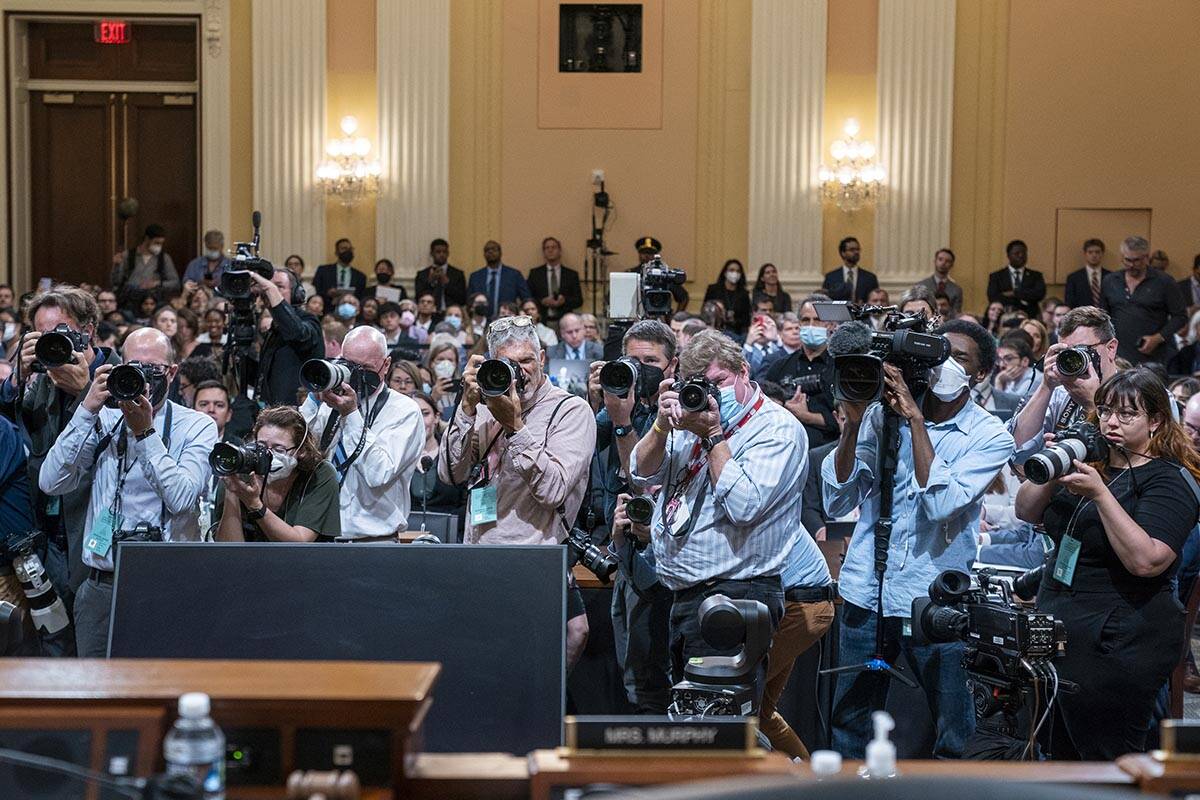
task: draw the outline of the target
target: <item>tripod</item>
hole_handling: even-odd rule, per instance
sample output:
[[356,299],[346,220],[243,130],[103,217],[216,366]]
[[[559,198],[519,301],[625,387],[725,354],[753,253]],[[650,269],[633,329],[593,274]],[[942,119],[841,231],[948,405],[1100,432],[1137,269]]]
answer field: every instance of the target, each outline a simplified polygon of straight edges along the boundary
[[[599,307],[607,308],[607,297],[601,306],[598,302],[600,292],[606,292],[607,268],[607,256],[617,254],[608,250],[603,237],[608,223],[611,207],[608,194],[601,179],[598,189],[594,195],[591,211],[591,236],[586,243],[587,255],[584,262],[583,284],[591,289],[592,315],[600,315]],[[601,218],[597,220],[596,209],[602,209]]]
[[893,524],[893,508],[894,482],[898,459],[900,440],[900,417],[890,406],[883,404],[883,422],[878,465],[880,488],[880,505],[879,514],[874,530],[874,565],[877,584],[877,611],[874,654],[864,663],[842,666],[821,670],[821,674],[831,674],[869,672],[879,672],[888,674],[911,688],[916,688],[917,684],[909,677],[888,663],[883,654],[884,646],[884,618],[883,589]]

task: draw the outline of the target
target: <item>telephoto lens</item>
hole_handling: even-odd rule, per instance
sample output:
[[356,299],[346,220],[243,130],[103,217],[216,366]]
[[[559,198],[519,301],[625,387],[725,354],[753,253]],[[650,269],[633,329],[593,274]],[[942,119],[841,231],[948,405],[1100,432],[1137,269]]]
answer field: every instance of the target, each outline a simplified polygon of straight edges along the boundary
[[519,395],[524,389],[524,374],[518,366],[507,359],[502,358],[486,359],[479,367],[476,374],[476,378],[481,394],[485,397],[496,397],[508,394],[511,386],[515,383]]
[[1062,377],[1075,377],[1087,374],[1091,353],[1086,347],[1073,347],[1059,352],[1056,357],[1056,369]]
[[633,523],[643,525],[649,525],[652,519],[654,508],[654,503],[648,498],[644,496],[638,496],[630,498],[626,503],[625,508],[626,514]]
[[677,389],[680,406],[686,412],[696,412],[707,411],[709,407],[708,398],[713,397],[719,404],[720,398],[720,390],[710,381],[702,376],[695,376],[677,385]]
[[[59,325],[54,330],[44,333],[37,341],[35,345],[35,356],[42,366],[50,368],[57,367],[73,362],[75,358],[76,346],[78,339],[71,336],[66,325]],[[84,349],[79,346],[78,351]]]
[[1106,460],[1108,455],[1108,443],[1097,428],[1087,423],[1080,423],[1057,434],[1055,441],[1039,452],[1030,457],[1024,464],[1025,477],[1035,484],[1044,484],[1074,471],[1073,461],[1078,460],[1085,463]]
[[351,373],[350,367],[339,361],[331,361],[323,359],[309,359],[302,364],[300,371],[300,379],[305,388],[313,392],[320,392],[334,389],[344,383],[349,381]]
[[112,398],[116,401],[134,401],[145,393],[146,385],[146,377],[139,367],[129,364],[123,364],[114,367],[109,374],[107,380],[107,389]]
[[613,361],[607,362],[601,369],[599,373],[599,380],[602,390],[606,393],[622,398],[626,398],[638,383],[639,365],[636,360],[628,357],[623,357]]
[[208,458],[210,466],[215,474],[219,476],[260,474],[265,477],[269,474],[272,460],[271,450],[259,442],[255,441],[242,444],[226,442],[219,442],[213,448]]

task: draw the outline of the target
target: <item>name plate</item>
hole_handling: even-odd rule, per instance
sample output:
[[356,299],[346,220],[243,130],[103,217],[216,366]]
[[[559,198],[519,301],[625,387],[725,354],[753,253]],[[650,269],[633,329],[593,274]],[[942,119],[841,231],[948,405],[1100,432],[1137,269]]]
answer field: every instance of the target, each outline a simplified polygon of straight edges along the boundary
[[733,755],[760,754],[761,750],[757,747],[757,717],[712,717],[705,719],[674,720],[665,716],[567,716],[565,720],[567,753],[574,754],[620,751],[622,755],[659,754],[663,751],[694,752],[698,755],[711,755],[715,752]]

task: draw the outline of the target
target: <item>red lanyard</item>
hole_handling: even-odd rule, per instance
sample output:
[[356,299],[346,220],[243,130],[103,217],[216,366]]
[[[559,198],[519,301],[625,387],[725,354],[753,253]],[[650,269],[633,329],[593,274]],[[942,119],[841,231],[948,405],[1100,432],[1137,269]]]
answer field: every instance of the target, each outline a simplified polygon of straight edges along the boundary
[[[707,459],[707,453],[703,453],[701,443],[698,439],[693,448],[688,465],[680,482],[678,493],[684,492],[692,479],[698,474],[703,467]],[[747,423],[750,419],[764,404],[765,397],[761,393],[758,399],[750,409],[732,428],[725,432],[725,437],[730,438]]]

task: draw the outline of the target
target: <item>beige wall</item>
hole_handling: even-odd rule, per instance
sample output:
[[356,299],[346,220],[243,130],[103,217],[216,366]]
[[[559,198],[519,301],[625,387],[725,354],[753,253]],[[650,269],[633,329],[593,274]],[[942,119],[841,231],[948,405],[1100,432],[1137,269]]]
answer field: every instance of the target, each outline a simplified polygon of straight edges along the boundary
[[235,241],[248,240],[253,206],[253,95],[251,81],[252,67],[251,0],[231,0],[229,42],[230,57],[231,215],[232,231],[225,231],[227,246],[231,247]]

